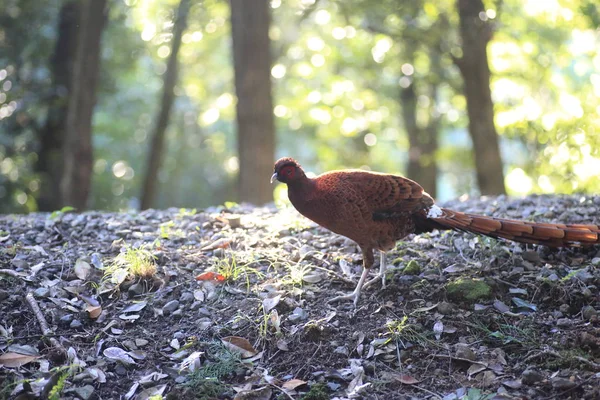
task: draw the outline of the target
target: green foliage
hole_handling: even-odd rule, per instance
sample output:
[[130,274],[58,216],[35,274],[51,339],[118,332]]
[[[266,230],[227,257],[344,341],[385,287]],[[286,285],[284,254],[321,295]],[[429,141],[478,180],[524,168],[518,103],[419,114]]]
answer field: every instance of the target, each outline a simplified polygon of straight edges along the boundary
[[59,218],[66,213],[77,210],[73,207],[69,206],[64,206],[66,207],[61,208],[61,210],[57,210],[52,212],[49,217],[51,219],[55,219]]
[[[420,0],[411,2],[358,0],[309,2],[294,0],[271,2],[273,22],[270,33],[273,57],[274,107],[278,137],[278,155],[292,155],[300,159],[308,171],[320,172],[341,167],[360,167],[402,174],[408,159],[408,142],[399,99],[403,86],[412,85],[417,96],[416,123],[422,128],[438,124],[440,147],[435,156],[439,171],[438,198],[445,199],[465,193],[476,194],[470,139],[465,130],[467,119],[461,79],[452,57],[460,56],[455,1]],[[494,21],[494,35],[487,51],[492,72],[491,86],[510,193],[598,193],[600,188],[597,172],[600,168],[600,50],[595,30],[600,24],[598,9],[592,0],[573,2],[527,2],[507,0],[487,3],[486,18]],[[159,102],[176,1],[121,1],[112,4],[102,43],[101,75],[94,117],[94,173],[90,207],[115,210],[136,207]],[[159,182],[158,207],[208,207],[233,198],[238,164],[235,131],[235,91],[230,50],[229,3],[209,0],[193,4],[179,56],[180,74]],[[0,99],[0,212],[34,212],[43,177],[35,169],[43,128],[54,89],[51,80],[51,58],[57,34],[59,1],[8,0],[0,13]]]
[[323,383],[318,383],[311,386],[310,390],[299,399],[304,400],[329,400],[330,398],[328,391],[328,387]]
[[206,354],[207,360],[202,367],[191,372],[185,385],[197,400],[206,400],[215,398],[230,390],[229,385],[222,383],[223,379],[228,376],[234,374],[236,369],[243,365],[239,355],[230,351],[220,343],[213,342],[208,345]]
[[68,370],[67,370],[57,373],[60,374],[56,383],[51,389],[49,394],[48,395],[48,399],[51,400],[60,400],[62,391],[63,391],[66,381],[70,374]]
[[147,245],[143,245],[137,248],[126,245],[122,251],[107,265],[104,271],[104,280],[109,280],[118,285],[128,278],[151,278],[156,272],[155,256],[152,254]]

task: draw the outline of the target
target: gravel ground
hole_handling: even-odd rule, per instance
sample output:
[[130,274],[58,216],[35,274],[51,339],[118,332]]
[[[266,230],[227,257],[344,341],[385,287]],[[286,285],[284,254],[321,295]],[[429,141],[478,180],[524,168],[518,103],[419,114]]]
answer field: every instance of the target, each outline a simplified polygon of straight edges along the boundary
[[[361,256],[354,242],[318,227],[292,210],[231,205],[202,211],[174,209],[124,213],[89,212],[0,216],[0,398],[121,399],[147,399],[155,395],[175,399],[339,399],[600,399],[600,271],[600,247],[560,250],[504,242],[460,232],[436,232],[407,238],[388,254],[388,287],[383,291],[378,283],[366,289],[356,309],[349,303],[327,305],[326,300],[342,292],[351,292],[360,273]],[[450,202],[443,205],[460,211],[538,221],[600,224],[600,196],[533,196],[521,199],[489,198]]]

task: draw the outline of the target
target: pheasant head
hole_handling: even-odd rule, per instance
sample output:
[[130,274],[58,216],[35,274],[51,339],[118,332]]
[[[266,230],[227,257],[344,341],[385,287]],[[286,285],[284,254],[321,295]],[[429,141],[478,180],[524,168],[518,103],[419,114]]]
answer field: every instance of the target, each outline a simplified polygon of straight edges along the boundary
[[307,178],[302,168],[299,163],[292,158],[286,157],[278,160],[275,164],[274,168],[274,172],[271,178],[271,184],[275,180],[285,183],[289,185],[297,182],[301,182]]

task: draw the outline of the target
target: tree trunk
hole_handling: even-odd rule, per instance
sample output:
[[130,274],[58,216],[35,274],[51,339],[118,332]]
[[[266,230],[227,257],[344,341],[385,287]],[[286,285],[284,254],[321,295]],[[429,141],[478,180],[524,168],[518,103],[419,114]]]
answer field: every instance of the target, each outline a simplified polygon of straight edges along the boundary
[[272,173],[275,144],[275,133],[271,92],[271,61],[269,33],[270,19],[268,0],[231,0],[231,18],[236,91],[237,97],[237,128],[239,163],[239,173],[238,190],[239,200],[257,204],[262,204],[272,201],[273,190],[268,178]]
[[71,71],[63,145],[63,166],[60,187],[61,205],[70,205],[80,210],[85,209],[90,191],[93,159],[92,150],[92,123],[93,111],[96,101],[96,89],[99,71],[101,37],[107,17],[106,0],[80,0],[72,2],[76,5],[78,25],[77,41],[73,66]]
[[463,77],[469,122],[469,133],[473,142],[477,181],[482,195],[494,195],[506,193],[504,182],[503,166],[499,149],[498,137],[494,123],[494,113],[490,87],[490,73],[487,56],[487,45],[491,38],[491,26],[480,18],[485,12],[482,0],[457,0],[457,4],[460,21],[460,33],[462,41],[462,58],[454,59]]
[[177,59],[183,34],[187,26],[187,22],[190,6],[190,0],[181,0],[179,4],[175,21],[173,32],[171,51],[167,63],[167,68],[164,75],[163,89],[160,108],[154,128],[150,150],[141,197],[140,209],[146,209],[151,207],[156,196],[156,191],[158,180],[158,172],[161,166],[162,156],[164,152],[164,139],[174,99],[174,90],[178,77],[178,63]]
[[[410,86],[401,89],[400,96],[403,123],[409,139],[409,155],[407,167],[407,177],[417,182],[431,195],[435,197],[437,193],[436,187],[437,175],[437,167],[435,156],[437,149],[438,118],[430,114],[429,120],[427,125],[423,127],[419,126],[417,119],[417,108],[416,79],[414,76]],[[407,52],[405,60],[414,65],[414,49],[407,45]],[[432,96],[431,101],[433,110],[435,104],[435,100]],[[434,94],[438,89],[433,89]],[[437,87],[433,83],[431,86]]]
[[58,28],[58,36],[50,62],[52,74],[53,92],[50,98],[46,121],[39,133],[40,147],[38,153],[38,159],[35,168],[40,178],[41,184],[37,207],[41,211],[52,211],[60,209],[62,204],[59,192],[59,188],[63,169],[62,154],[63,139],[66,122],[66,116],[68,112],[68,96],[70,92],[73,63],[75,57],[78,27],[78,19],[80,6],[79,2],[67,2],[61,7]]

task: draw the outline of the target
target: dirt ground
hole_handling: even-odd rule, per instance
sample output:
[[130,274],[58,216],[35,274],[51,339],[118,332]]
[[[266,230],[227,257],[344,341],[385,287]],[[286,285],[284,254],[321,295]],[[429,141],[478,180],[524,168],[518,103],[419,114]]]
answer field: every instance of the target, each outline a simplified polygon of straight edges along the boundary
[[[361,255],[355,244],[300,217],[294,209],[256,208],[231,204],[202,211],[174,209],[136,213],[70,212],[0,217],[0,398],[51,399],[346,399],[600,399],[600,246],[581,249],[553,249],[502,242],[462,232],[436,232],[407,238],[387,255],[388,285],[383,290],[379,282],[365,290],[356,310],[350,302],[328,304],[327,299],[352,290],[361,270]],[[600,223],[600,196],[534,196],[522,199],[492,198],[445,203],[448,208],[495,216],[549,222]]]

